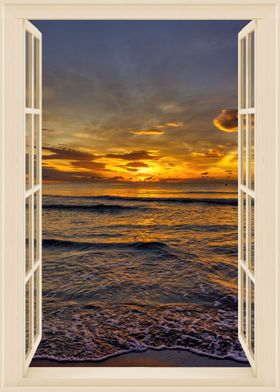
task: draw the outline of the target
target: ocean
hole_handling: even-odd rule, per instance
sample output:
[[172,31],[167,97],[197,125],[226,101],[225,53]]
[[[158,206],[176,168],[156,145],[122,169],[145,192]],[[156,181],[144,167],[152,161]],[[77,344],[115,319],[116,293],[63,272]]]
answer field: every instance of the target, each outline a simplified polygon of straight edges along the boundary
[[237,330],[237,196],[235,184],[163,184],[97,184],[84,187],[78,183],[63,186],[54,184],[45,185],[43,201],[43,337],[35,357],[60,361],[101,361],[122,353],[141,352],[150,349],[180,349],[216,358],[233,359],[238,363],[247,361],[238,341]]

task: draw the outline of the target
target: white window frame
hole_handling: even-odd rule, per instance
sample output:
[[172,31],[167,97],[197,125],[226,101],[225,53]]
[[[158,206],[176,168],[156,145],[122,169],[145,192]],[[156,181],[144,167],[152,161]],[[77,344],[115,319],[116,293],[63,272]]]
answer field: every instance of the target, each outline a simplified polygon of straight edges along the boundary
[[[1,182],[0,203],[1,286],[0,305],[1,316],[0,331],[0,391],[45,391],[79,391],[83,390],[102,391],[207,391],[261,391],[274,392],[279,391],[280,357],[279,323],[280,319],[279,296],[279,222],[279,162],[280,140],[278,136],[280,105],[279,95],[280,85],[279,69],[280,63],[279,2],[274,0],[176,0],[176,6],[169,0],[145,0],[140,3],[134,0],[122,0],[124,4],[119,4],[118,0],[87,0],[83,3],[77,0],[3,0],[0,4],[0,67],[1,91],[0,97],[1,163],[0,178]],[[256,198],[258,202],[256,208],[256,258],[258,263],[256,309],[256,344],[258,351],[255,373],[249,368],[70,368],[30,368],[25,372],[22,359],[24,318],[20,294],[22,287],[24,244],[24,189],[24,169],[21,164],[24,160],[24,139],[22,98],[24,94],[22,25],[24,19],[184,19],[188,20],[205,19],[242,19],[246,20],[257,19],[258,23],[256,94],[256,106],[258,110],[258,124],[256,130],[256,165],[258,169],[256,176]]]

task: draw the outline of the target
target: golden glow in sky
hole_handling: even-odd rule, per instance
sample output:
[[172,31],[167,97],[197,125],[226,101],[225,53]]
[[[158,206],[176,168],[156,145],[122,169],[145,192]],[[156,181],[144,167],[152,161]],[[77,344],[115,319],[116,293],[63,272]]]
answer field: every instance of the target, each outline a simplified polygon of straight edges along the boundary
[[45,182],[97,182],[171,182],[212,179],[228,181],[237,179],[237,32],[243,27],[244,21],[87,21],[83,22],[67,21],[36,21],[37,25],[44,35],[43,132],[43,178]]
[[[181,138],[181,133],[189,133],[183,122],[170,121],[163,125],[155,126],[151,129],[130,130],[119,140],[111,136],[107,143],[109,147],[95,146],[92,141],[96,138],[104,139],[104,131],[92,131],[92,136],[87,132],[83,134],[81,129],[78,134],[83,143],[77,148],[55,147],[45,147],[43,158],[44,171],[53,175],[50,181],[68,181],[72,180],[83,181],[110,181],[143,182],[183,181],[203,178],[224,179],[237,177],[237,148],[229,149],[227,145],[219,144],[212,148],[192,148],[191,144],[180,144]],[[214,121],[213,134],[218,136],[221,131],[235,132],[237,126],[235,110],[223,111]],[[129,143],[129,147],[122,147],[122,142],[125,146]]]

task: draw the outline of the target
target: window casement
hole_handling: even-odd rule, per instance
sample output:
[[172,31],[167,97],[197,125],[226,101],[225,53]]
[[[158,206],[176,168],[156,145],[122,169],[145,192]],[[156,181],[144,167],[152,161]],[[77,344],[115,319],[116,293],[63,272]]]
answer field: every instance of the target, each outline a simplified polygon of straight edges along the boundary
[[25,136],[25,244],[25,273],[24,302],[25,334],[24,345],[25,367],[28,367],[40,342],[42,334],[42,313],[41,309],[42,297],[42,238],[41,234],[42,230],[42,201],[42,164],[41,160],[42,118],[42,86],[41,67],[42,63],[41,42],[42,41],[41,34],[30,22],[25,21],[24,26],[24,45],[25,59],[24,63],[25,85],[25,116],[24,120]]
[[[250,0],[241,2],[237,0],[215,2],[210,0],[198,2],[191,0],[175,6],[169,1],[162,5],[154,3],[138,5],[132,2],[126,5],[116,4],[79,4],[74,1],[55,4],[55,0],[36,1],[32,4],[18,4],[12,0],[7,0],[1,5],[3,23],[1,32],[3,60],[0,64],[5,105],[1,105],[2,121],[1,126],[3,145],[3,166],[5,175],[1,172],[3,204],[2,214],[3,268],[3,294],[2,298],[3,322],[0,327],[1,336],[2,386],[18,388],[32,386],[39,390],[51,390],[53,386],[72,386],[73,390],[79,390],[83,386],[133,387],[148,387],[175,388],[198,386],[200,391],[215,389],[222,390],[227,385],[233,390],[261,390],[277,391],[278,358],[277,331],[280,312],[277,308],[277,289],[279,282],[277,263],[278,208],[277,151],[276,105],[277,101],[276,79],[276,5],[264,0],[256,6]],[[41,181],[42,75],[42,38],[40,32],[28,21],[34,19],[229,19],[253,20],[238,35],[238,108],[239,130],[238,136],[239,174],[238,186],[239,212],[238,268],[239,302],[239,338],[252,368],[213,369],[209,368],[166,368],[163,373],[161,368],[102,368],[29,368],[29,364],[39,344],[42,332],[41,292],[42,260],[41,237],[41,208],[42,186]]]
[[238,131],[238,160],[239,164],[238,187],[238,212],[239,216],[238,225],[238,318],[238,335],[243,349],[253,369],[255,369],[255,300],[254,302],[256,288],[255,283],[255,209],[255,126],[257,124],[256,120],[255,97],[255,60],[256,22],[252,21],[242,29],[238,36],[238,122],[239,126]]

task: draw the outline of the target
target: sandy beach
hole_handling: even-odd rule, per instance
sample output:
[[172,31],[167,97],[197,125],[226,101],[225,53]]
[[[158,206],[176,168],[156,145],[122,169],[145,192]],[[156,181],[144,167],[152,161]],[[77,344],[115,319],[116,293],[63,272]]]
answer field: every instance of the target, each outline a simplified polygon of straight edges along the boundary
[[118,355],[108,359],[96,362],[92,361],[87,361],[75,362],[65,361],[59,362],[54,360],[36,359],[31,362],[31,367],[249,367],[248,363],[239,362],[227,359],[218,359],[196,354],[185,350],[173,349],[156,350],[148,349],[147,351],[141,352],[130,353]]

